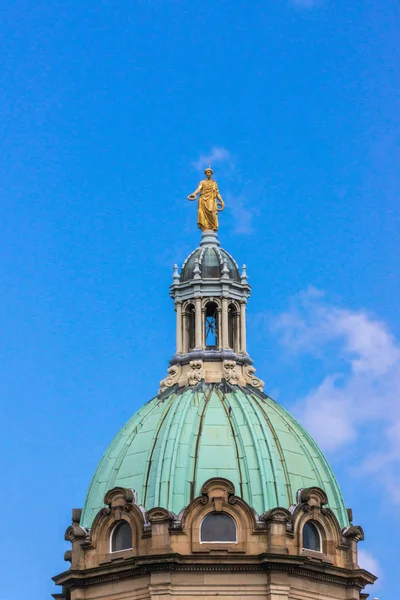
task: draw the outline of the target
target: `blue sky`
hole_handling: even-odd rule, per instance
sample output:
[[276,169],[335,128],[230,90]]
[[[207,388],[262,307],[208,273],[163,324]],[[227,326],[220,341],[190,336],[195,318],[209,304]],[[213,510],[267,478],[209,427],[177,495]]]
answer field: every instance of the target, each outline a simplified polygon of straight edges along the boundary
[[194,204],[186,201],[210,156],[226,207],[221,217],[220,240],[240,263],[246,263],[254,294],[249,303],[249,349],[268,392],[302,420],[325,449],[357,524],[364,526],[363,561],[382,576],[374,596],[395,598],[397,557],[387,554],[400,530],[397,514],[400,502],[400,369],[399,268],[400,57],[398,3],[394,1],[288,0],[190,2],[161,0],[126,2],[48,2],[2,3],[0,85],[0,188],[2,212],[0,238],[2,294],[0,298],[1,463],[5,515],[0,544],[2,575],[0,600],[42,598],[54,591],[50,577],[65,568],[63,535],[74,507],[81,507],[92,473],[110,439],[137,408],[155,394],[174,349],[174,312],[168,292],[174,262],[180,263],[199,241]]

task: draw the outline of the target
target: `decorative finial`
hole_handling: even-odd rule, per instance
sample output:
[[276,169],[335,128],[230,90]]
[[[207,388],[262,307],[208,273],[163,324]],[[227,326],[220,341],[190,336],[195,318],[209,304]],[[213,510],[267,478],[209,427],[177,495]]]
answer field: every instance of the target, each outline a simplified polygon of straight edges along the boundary
[[248,283],[247,268],[245,264],[244,263],[242,267],[241,280],[241,284],[246,284]]
[[213,171],[211,168],[211,162],[205,170],[206,179],[202,180],[196,190],[188,196],[188,200],[192,201],[196,200],[197,195],[199,194],[198,205],[198,212],[197,219],[198,227],[203,231],[209,230],[216,231],[218,230],[218,213],[224,209],[225,204],[219,192],[217,182],[211,178]]
[[222,271],[222,275],[221,279],[229,279],[229,270],[227,262],[226,258],[225,260],[224,258]]
[[193,275],[194,273],[193,279],[196,280],[201,279],[201,273],[199,265],[199,260],[197,257],[194,262],[194,266]]
[[173,280],[173,284],[179,284],[180,282],[180,276],[178,272],[178,266],[179,265],[175,264],[173,269],[173,277],[172,275]]

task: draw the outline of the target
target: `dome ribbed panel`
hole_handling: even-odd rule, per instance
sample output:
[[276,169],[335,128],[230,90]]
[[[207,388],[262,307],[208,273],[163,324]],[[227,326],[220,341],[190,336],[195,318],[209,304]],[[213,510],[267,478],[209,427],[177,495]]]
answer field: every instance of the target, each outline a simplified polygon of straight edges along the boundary
[[220,278],[222,270],[222,265],[220,261],[220,257],[219,252],[216,248],[212,247],[206,248],[203,259],[201,263],[201,274],[202,278],[207,279],[216,279]]
[[181,283],[193,280],[194,276],[195,260],[198,259],[201,276],[204,279],[219,279],[222,275],[223,264],[226,260],[230,279],[240,282],[240,276],[238,266],[232,256],[223,249],[216,246],[211,245],[198,248],[189,255],[182,267],[180,278]]
[[185,282],[193,279],[194,272],[195,260],[199,258],[201,253],[201,248],[198,248],[190,254],[183,265],[180,280],[181,282]]
[[121,430],[110,445],[99,464],[88,492],[81,523],[89,528],[95,515],[103,506],[104,494],[113,487],[119,486],[136,489],[140,503],[149,508],[161,506],[177,514],[180,510],[201,493],[201,487],[210,477],[225,477],[234,483],[237,494],[244,498],[259,514],[276,506],[288,507],[295,502],[296,491],[303,487],[318,486],[325,490],[329,499],[329,504],[343,526],[348,524],[347,515],[337,482],[325,458],[313,440],[289,413],[273,400],[249,387],[243,388],[226,384],[201,384],[195,388],[186,387],[155,398],[140,409]]

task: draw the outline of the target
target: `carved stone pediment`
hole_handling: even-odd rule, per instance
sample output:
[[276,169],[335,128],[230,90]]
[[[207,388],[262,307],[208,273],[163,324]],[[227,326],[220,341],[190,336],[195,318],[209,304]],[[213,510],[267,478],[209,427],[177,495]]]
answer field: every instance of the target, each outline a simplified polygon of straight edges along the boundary
[[169,511],[161,507],[156,507],[149,510],[146,514],[146,521],[152,523],[170,522],[174,520],[174,514]]
[[307,504],[311,506],[315,506],[322,507],[328,503],[328,499],[325,491],[320,488],[316,487],[310,487],[298,490],[296,499],[299,504],[303,503]]
[[292,517],[290,511],[285,508],[280,507],[276,507],[262,514],[260,518],[261,521],[267,522],[271,521],[283,523],[287,523],[291,521]]
[[201,490],[201,502],[205,504],[212,502],[216,499],[233,504],[235,503],[235,488],[231,482],[224,478],[213,478],[206,481]]
[[65,532],[64,538],[67,542],[68,541],[72,542],[79,539],[85,539],[88,535],[88,531],[77,524],[71,524],[73,525],[69,526]]
[[115,487],[106,493],[104,499],[104,503],[108,505],[110,508],[121,507],[125,506],[127,504],[132,504],[134,500],[134,491],[131,489],[119,487]]
[[356,542],[364,540],[364,532],[361,526],[354,526],[352,525],[342,530],[342,535],[347,539],[352,539],[356,541]]

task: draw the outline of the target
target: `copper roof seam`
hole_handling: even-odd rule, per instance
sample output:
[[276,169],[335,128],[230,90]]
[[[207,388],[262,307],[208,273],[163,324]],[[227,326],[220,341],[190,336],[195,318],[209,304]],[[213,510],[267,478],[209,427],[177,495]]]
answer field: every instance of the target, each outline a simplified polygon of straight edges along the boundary
[[170,438],[170,433],[174,423],[175,417],[179,407],[179,396],[182,394],[175,394],[174,400],[171,404],[171,408],[167,415],[160,432],[159,441],[160,439],[160,450],[157,463],[155,484],[154,485],[156,499],[158,494],[158,499],[156,503],[159,506],[164,506],[161,500],[161,495],[162,477],[164,470],[165,456],[168,446],[168,442]]
[[[193,404],[195,408],[194,420],[191,428],[185,471],[185,481],[189,486],[189,495],[187,499],[187,504],[190,500],[190,498],[194,497],[193,486],[194,484],[193,479],[193,475],[195,467],[196,447],[199,425],[201,416],[201,412],[203,409],[203,403],[204,395],[199,394],[198,390],[196,389],[192,391],[193,400]],[[186,501],[186,491],[185,493],[185,503]]]
[[[275,456],[272,448],[270,448],[270,443],[268,437],[265,433],[265,423],[262,422],[259,413],[255,408],[254,404],[259,407],[258,403],[254,399],[252,393],[250,395],[249,403],[258,422],[267,448],[270,459],[275,493],[275,506],[279,506],[278,478]],[[285,478],[285,487],[290,486],[290,481],[285,466],[283,452],[275,431],[270,421],[266,412],[262,410],[261,411],[267,426],[273,438],[276,449],[279,455],[279,459],[283,467],[283,471]],[[268,506],[268,508],[273,508],[273,506]]]
[[[300,429],[302,435],[306,438],[310,445],[315,447],[317,449],[319,457],[330,477],[330,485],[336,496],[336,507],[335,507],[342,518],[341,523],[343,526],[349,524],[347,513],[344,508],[344,501],[337,482],[332,470],[324,455],[313,438],[303,426],[281,405],[277,403],[280,409],[285,415],[292,426],[291,430],[294,431],[295,427]],[[320,485],[323,489],[324,485],[319,473],[319,469],[316,467],[314,459],[312,457],[312,464],[317,474]],[[271,408],[279,415],[277,408],[271,404]],[[301,440],[301,436],[297,434],[300,440]],[[312,455],[308,453],[310,457]]]
[[[168,505],[172,506],[174,483],[176,466],[176,459],[178,455],[179,449],[179,443],[181,440],[181,433],[183,430],[183,425],[186,421],[186,417],[191,407],[191,398],[193,394],[191,396],[187,401],[179,421],[177,431],[172,451],[172,457],[170,475],[170,484],[168,496]],[[192,391],[191,389],[187,390],[185,388],[185,393],[180,395],[184,398],[184,395]]]
[[[344,501],[336,479],[330,466],[324,455],[315,441],[305,428],[303,428],[301,424],[295,422],[289,412],[288,414],[294,426],[301,427],[301,432],[307,440],[310,445],[316,446],[319,451],[318,455],[319,457],[330,477],[330,484],[335,494],[335,507],[340,513],[343,520],[340,524],[344,525],[348,525],[349,521],[348,520],[347,511],[346,513],[340,509],[340,506],[344,506]],[[316,473],[320,488],[324,490],[324,483],[320,475],[320,471],[316,464],[312,455],[303,442],[302,447],[304,448],[312,462],[313,469]],[[333,502],[328,502],[329,507]]]
[[[260,445],[258,440],[254,434],[253,426],[253,422],[250,422],[248,414],[246,410],[244,410],[242,402],[240,400],[236,391],[232,391],[232,393],[240,407],[242,411],[255,447],[255,451],[256,459],[258,464],[260,481],[261,481],[261,488],[264,506],[267,507],[269,506],[268,499],[268,494],[266,497],[266,486],[265,484],[267,476],[262,460],[260,460],[260,456],[262,456]],[[246,393],[244,393],[246,400],[247,401]]]
[[154,487],[155,493],[155,500],[156,506],[162,506],[161,494],[162,478],[165,455],[168,445],[169,436],[174,420],[175,415],[179,407],[179,402],[175,396],[174,400],[171,404],[171,409],[168,413],[165,420],[164,419],[162,430],[160,430],[161,435],[160,440],[160,451],[156,471],[156,475]]
[[[129,430],[130,425],[135,422],[138,418],[142,416],[142,412],[146,414],[151,411],[151,407],[149,407],[151,400],[138,410],[138,412],[133,415],[120,429],[117,435],[113,439],[103,454],[102,457],[98,463],[96,470],[91,482],[86,496],[83,510],[81,520],[82,525],[86,526],[87,511],[86,508],[88,505],[91,494],[96,483],[100,483],[97,478],[98,473],[100,466],[114,448],[114,447],[118,445],[120,433],[125,430]],[[102,497],[100,505],[104,505]],[[106,491],[111,488],[107,487]],[[115,469],[113,465],[113,472]],[[111,481],[109,477],[108,482]],[[100,509],[100,506],[97,508]]]
[[[267,412],[261,402],[259,402],[258,398],[252,395],[251,397],[254,402],[261,411],[264,417],[268,427],[274,439],[277,450],[279,454],[281,464],[285,479],[286,493],[288,500],[289,506],[293,503],[293,491],[291,487],[290,478],[287,468],[283,449],[275,430],[271,422]],[[275,465],[273,465],[274,475],[274,479],[276,483],[277,478]],[[279,495],[276,487],[276,491],[277,505],[279,502]],[[267,440],[266,442],[268,447]]]
[[204,395],[204,403],[202,412],[200,418],[197,438],[196,440],[194,461],[192,482],[191,489],[191,495],[190,502],[194,499],[195,488],[196,482],[196,476],[198,457],[198,451],[202,432],[205,413],[207,406],[213,392],[213,383],[207,389]]
[[153,438],[153,442],[151,450],[148,455],[148,458],[146,462],[146,469],[145,467],[146,474],[144,486],[143,499],[143,505],[146,506],[147,495],[148,493],[148,487],[151,468],[153,456],[158,438],[159,433],[166,418],[170,410],[173,403],[172,400],[175,395],[174,393],[166,398],[167,401],[169,401],[165,408],[164,412],[160,420],[155,434]]
[[[223,408],[226,414],[228,423],[230,427],[235,447],[236,452],[237,464],[239,475],[240,496],[243,498],[244,497],[243,490],[243,480],[241,464],[241,460],[239,454],[238,439],[240,444],[241,438],[238,432],[237,434],[235,429],[236,419],[235,412],[233,409],[230,415],[229,411],[225,405],[223,396],[221,399],[220,389],[216,388],[216,392],[221,402]],[[248,462],[244,459],[245,467],[246,471],[248,471],[246,467]],[[243,453],[243,457],[245,457],[244,449],[242,448]],[[249,477],[247,472],[247,481],[249,481]]]
[[[118,454],[118,456],[114,463],[112,472],[109,477],[106,490],[112,489],[115,485],[115,481],[122,463],[126,455],[131,443],[137,432],[137,424],[126,437],[121,449]],[[141,416],[141,409],[136,413],[120,431],[122,431],[126,428],[127,429],[137,422],[139,423],[158,407],[155,403],[153,406],[148,406],[148,410],[146,411],[145,415]]]
[[[168,412],[159,431],[158,441],[160,442],[160,451],[158,454],[158,460],[157,460],[154,485],[154,500],[155,506],[164,506],[164,505],[161,499],[161,494],[162,478],[165,456],[168,446],[169,435],[174,418],[179,405],[176,394],[174,394],[174,398],[171,404],[170,410]],[[157,442],[154,447],[154,451],[156,451]]]

